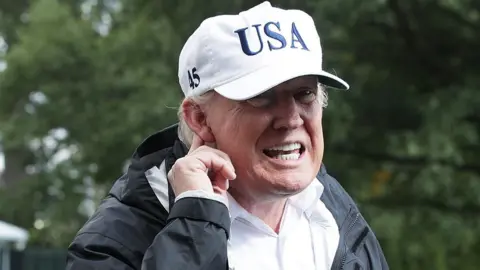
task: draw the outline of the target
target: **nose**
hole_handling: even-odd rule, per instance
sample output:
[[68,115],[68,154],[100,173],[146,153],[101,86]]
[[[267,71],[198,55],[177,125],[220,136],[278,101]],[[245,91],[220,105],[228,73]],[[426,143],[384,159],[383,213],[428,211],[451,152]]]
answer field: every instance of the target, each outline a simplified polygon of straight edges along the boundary
[[295,129],[303,125],[304,123],[300,113],[301,109],[297,103],[295,98],[291,96],[282,98],[275,104],[274,113],[275,116],[273,125],[274,129],[286,129],[288,130]]

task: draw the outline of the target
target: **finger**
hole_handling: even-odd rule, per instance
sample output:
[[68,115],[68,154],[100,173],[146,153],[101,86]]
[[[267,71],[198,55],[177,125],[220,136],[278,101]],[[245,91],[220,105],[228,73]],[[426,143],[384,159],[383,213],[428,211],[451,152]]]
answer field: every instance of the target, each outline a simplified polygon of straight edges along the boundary
[[232,175],[228,174],[227,175],[225,171],[214,172],[216,171],[211,170],[208,172],[208,176],[213,186],[218,186],[223,189],[228,191],[229,183],[232,179]]
[[216,149],[210,149],[210,151],[211,151],[218,155],[222,158],[226,160],[231,163],[231,160],[229,156],[224,152],[220,150]]
[[212,186],[214,193],[224,196],[226,196],[227,190],[229,189],[223,189],[215,185]]
[[216,142],[206,142],[203,144],[211,148],[216,149],[217,149],[217,147]]
[[229,181],[231,180],[226,179],[223,175],[217,174],[214,176],[214,180],[212,181],[212,185],[213,187],[217,187],[222,190],[225,191],[227,191],[229,187]]
[[194,151],[201,146],[204,145],[204,141],[194,132],[193,133],[193,137],[191,146],[188,153],[190,153]]
[[[217,166],[219,167],[214,166],[217,164],[211,164],[214,165],[211,169],[216,175],[222,174],[221,175],[226,179],[232,180],[236,178],[235,169],[229,157],[226,153],[219,151],[215,151],[214,154],[218,155],[218,156],[221,160],[218,161],[223,163],[223,167]],[[219,165],[221,165],[220,162]]]
[[235,170],[232,164],[229,159],[226,159],[217,153],[208,151],[210,152],[206,152],[200,153],[196,156],[206,167],[208,169],[216,175],[220,174],[226,179],[235,179],[236,177]]
[[[200,154],[200,149],[196,155],[204,155],[203,153],[212,153],[219,156],[219,157],[224,159],[230,163],[231,164],[232,164],[232,169],[234,170],[233,164],[232,163],[230,158],[226,153],[222,151],[217,149],[210,148],[206,147],[208,148],[204,148]],[[210,154],[206,154],[208,155]],[[209,167],[208,169],[210,169]]]

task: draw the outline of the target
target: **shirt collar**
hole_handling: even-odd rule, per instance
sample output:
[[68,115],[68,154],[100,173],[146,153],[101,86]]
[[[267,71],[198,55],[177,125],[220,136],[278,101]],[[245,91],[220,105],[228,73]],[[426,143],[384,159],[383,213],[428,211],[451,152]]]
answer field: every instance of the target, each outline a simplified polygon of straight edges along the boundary
[[[314,209],[320,199],[321,195],[323,194],[324,188],[323,184],[316,178],[302,191],[290,197],[287,202],[288,203],[298,209],[310,216]],[[230,218],[232,222],[238,217],[246,217],[250,215],[227,191],[229,212],[230,214]]]
[[307,216],[310,216],[317,204],[320,199],[323,193],[324,189],[323,185],[316,177],[310,184],[309,186],[299,193],[289,198],[288,202],[294,207],[307,214]]

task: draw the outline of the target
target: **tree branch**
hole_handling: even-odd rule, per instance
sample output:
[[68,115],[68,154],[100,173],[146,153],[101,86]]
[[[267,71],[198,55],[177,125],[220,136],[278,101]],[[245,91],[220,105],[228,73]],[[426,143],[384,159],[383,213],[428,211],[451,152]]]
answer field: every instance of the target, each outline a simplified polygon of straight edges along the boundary
[[414,34],[407,19],[409,17],[405,13],[400,6],[400,5],[398,0],[389,0],[388,5],[395,15],[399,30],[404,38],[406,43],[406,44],[410,50],[414,50],[415,48],[414,40],[415,40]]

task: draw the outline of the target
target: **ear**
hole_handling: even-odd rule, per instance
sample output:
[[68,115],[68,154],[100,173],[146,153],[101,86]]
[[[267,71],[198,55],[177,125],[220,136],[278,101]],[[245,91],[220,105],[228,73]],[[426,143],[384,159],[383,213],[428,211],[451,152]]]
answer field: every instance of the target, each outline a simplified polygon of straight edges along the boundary
[[187,124],[190,128],[194,132],[206,143],[215,143],[215,138],[211,130],[207,123],[206,119],[206,115],[200,106],[190,99],[186,99],[182,102],[183,116]]

